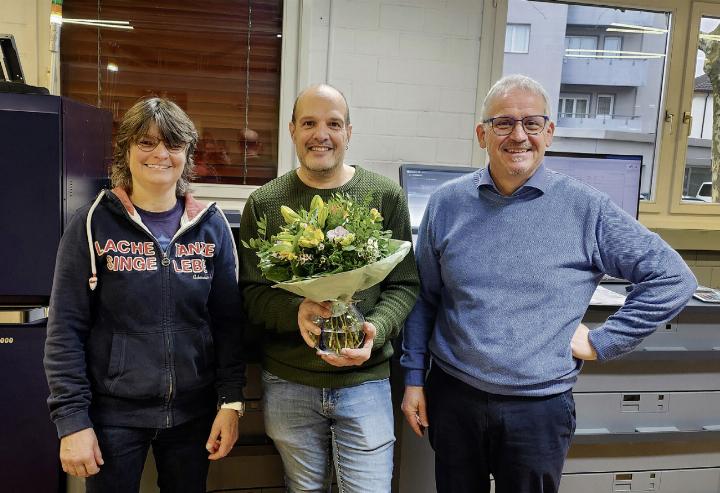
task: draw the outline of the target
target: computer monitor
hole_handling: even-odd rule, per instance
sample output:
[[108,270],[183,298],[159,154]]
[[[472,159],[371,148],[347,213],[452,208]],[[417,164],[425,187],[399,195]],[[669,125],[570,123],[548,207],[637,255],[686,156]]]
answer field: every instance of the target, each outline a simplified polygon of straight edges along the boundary
[[[555,152],[548,151],[545,155],[545,166],[549,169],[571,176],[584,182],[605,193],[620,207],[633,217],[638,217],[640,187],[641,183],[642,155],[637,155]],[[405,164],[400,167],[400,183],[405,192],[409,208],[412,231],[416,235],[430,196],[439,186],[448,181],[478,169],[467,166],[458,167],[452,166],[413,164]]]
[[0,34],[0,81],[24,82],[24,77],[17,49],[13,35],[7,34]]
[[421,221],[430,196],[439,186],[448,181],[478,169],[467,166],[457,167],[453,166],[410,164],[403,164],[400,168],[400,184],[405,192],[408,204],[413,235],[417,233]]
[[576,153],[547,151],[544,163],[547,168],[573,177],[582,181],[607,194],[613,202],[637,220],[638,215],[641,183],[642,155],[601,154],[595,153]]

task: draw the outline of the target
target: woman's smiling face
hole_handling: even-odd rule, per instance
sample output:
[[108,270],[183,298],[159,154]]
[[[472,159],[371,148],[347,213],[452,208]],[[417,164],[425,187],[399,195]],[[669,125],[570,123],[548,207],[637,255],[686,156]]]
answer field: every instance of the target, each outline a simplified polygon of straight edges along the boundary
[[[128,161],[134,190],[138,187],[147,190],[160,192],[175,187],[183,171],[187,160],[186,153],[187,146],[179,152],[177,148],[168,149],[168,145],[162,138],[156,124],[152,122],[145,136],[140,137],[130,148]],[[157,143],[154,149],[147,151],[140,147],[150,148],[153,143]]]

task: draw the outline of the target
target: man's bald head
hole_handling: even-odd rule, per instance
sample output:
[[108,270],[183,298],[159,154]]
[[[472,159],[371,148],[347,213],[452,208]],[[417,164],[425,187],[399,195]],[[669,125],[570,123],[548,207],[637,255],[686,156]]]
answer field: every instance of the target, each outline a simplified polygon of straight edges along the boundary
[[326,93],[334,93],[340,96],[345,107],[345,123],[346,125],[350,123],[349,105],[348,106],[347,100],[344,95],[339,89],[327,84],[314,84],[302,90],[297,97],[294,103],[291,119],[291,123],[296,123],[296,115],[299,102],[306,94],[312,94],[325,92]]

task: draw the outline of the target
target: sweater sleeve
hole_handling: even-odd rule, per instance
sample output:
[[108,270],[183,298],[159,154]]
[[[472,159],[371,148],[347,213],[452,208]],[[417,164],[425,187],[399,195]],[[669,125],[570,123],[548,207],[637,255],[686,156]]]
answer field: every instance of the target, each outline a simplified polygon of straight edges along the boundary
[[[412,249],[393,270],[381,284],[381,294],[373,309],[365,315],[366,320],[374,324],[377,330],[373,346],[374,349],[383,347],[386,342],[398,336],[406,318],[414,305],[419,289],[419,279],[415,263],[414,255]],[[385,228],[392,231],[394,239],[412,241],[411,228],[407,201],[403,192],[396,186],[384,199],[380,211],[383,216]]]
[[428,345],[434,328],[437,315],[441,302],[441,295],[443,283],[440,268],[439,259],[433,246],[433,222],[431,216],[433,198],[431,198],[420,225],[416,247],[417,265],[420,277],[422,279],[418,299],[406,322],[403,336],[403,353],[401,357],[401,364],[405,370],[405,385],[420,386],[424,385],[425,375],[428,368],[430,359]]
[[86,372],[85,353],[85,345],[92,323],[93,292],[89,288],[88,280],[91,276],[90,255],[95,255],[89,249],[85,232],[85,224],[86,210],[85,214],[78,213],[70,222],[61,240],[57,254],[50,304],[44,358],[44,365],[50,391],[48,402],[51,418],[57,428],[58,436],[62,437],[92,426],[88,411],[91,400],[91,392],[90,383]]
[[258,258],[255,250],[244,247],[242,243],[258,236],[257,221],[263,214],[257,210],[257,205],[252,194],[247,201],[241,218],[240,231],[240,273],[239,282],[249,320],[254,327],[260,326],[265,330],[281,333],[295,332],[299,330],[297,322],[298,308],[303,299],[284,290],[271,288],[272,283],[264,278],[258,266]]
[[208,310],[211,318],[216,359],[216,387],[220,403],[242,401],[245,382],[245,364],[242,356],[243,330],[243,317],[242,300],[237,281],[238,264],[236,257],[236,250],[229,225],[223,217],[222,229],[223,233],[218,254],[215,259],[214,271],[208,303]]
[[602,272],[629,280],[633,286],[623,306],[600,327],[590,332],[589,339],[600,360],[615,358],[632,350],[658,327],[675,317],[688,302],[697,286],[697,282],[693,274],[679,254],[656,234],[651,232],[621,210],[608,199],[603,202],[596,230],[597,248],[595,260]]

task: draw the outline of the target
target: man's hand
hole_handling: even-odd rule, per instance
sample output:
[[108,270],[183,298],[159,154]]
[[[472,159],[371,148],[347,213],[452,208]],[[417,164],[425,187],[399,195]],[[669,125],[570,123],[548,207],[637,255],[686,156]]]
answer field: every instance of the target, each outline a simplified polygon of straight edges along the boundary
[[84,478],[98,473],[100,468],[104,463],[94,430],[91,428],[87,428],[63,437],[60,443],[60,459],[63,471],[70,475]]
[[206,448],[210,454],[208,458],[211,460],[217,460],[226,456],[231,450],[238,438],[238,412],[233,409],[220,409],[217,414],[213,423],[209,437],[206,444]]
[[317,338],[320,336],[321,330],[314,322],[318,317],[325,318],[331,317],[330,302],[316,303],[306,298],[300,305],[298,311],[298,324],[301,336],[307,345],[312,348],[315,348],[317,344]]
[[332,354],[326,354],[318,353],[323,360],[332,365],[338,367],[353,366],[357,366],[361,365],[370,358],[374,339],[377,331],[375,326],[371,323],[366,321],[363,325],[363,330],[365,334],[365,339],[362,347],[355,349],[343,348],[340,355]]
[[424,391],[424,387],[418,386],[406,386],[401,408],[410,426],[417,435],[421,437],[424,435],[424,431],[429,427],[426,408],[426,401]]
[[572,337],[571,342],[571,348],[573,357],[582,360],[597,360],[597,353],[591,344],[588,337],[589,331],[588,327],[581,323],[580,323]]

